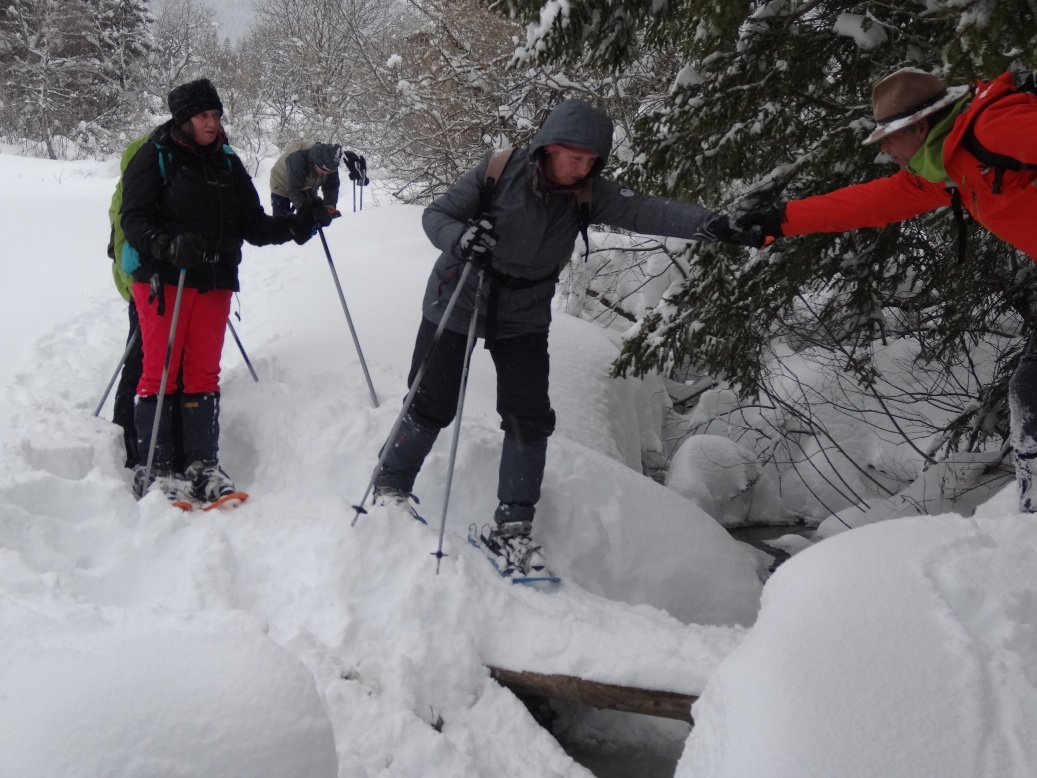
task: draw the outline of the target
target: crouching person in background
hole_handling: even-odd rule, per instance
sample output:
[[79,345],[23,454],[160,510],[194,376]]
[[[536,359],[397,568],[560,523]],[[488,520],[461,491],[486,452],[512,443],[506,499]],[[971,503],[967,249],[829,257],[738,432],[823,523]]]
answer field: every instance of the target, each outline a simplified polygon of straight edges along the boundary
[[313,204],[324,204],[327,215],[318,220],[319,226],[324,227],[341,214],[337,208],[340,188],[339,165],[342,160],[350,171],[350,179],[365,185],[370,182],[358,167],[359,155],[350,151],[342,151],[341,146],[305,140],[298,140],[287,147],[271,169],[270,180],[272,212],[275,216],[284,215]]

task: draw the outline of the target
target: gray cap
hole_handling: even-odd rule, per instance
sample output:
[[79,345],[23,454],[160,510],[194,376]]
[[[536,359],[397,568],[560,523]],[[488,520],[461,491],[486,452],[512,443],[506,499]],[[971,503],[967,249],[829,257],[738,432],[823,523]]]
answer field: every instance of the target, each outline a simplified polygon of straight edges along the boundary
[[326,172],[330,172],[338,168],[341,155],[341,146],[322,143],[316,143],[311,148],[309,152],[310,160],[320,168]]

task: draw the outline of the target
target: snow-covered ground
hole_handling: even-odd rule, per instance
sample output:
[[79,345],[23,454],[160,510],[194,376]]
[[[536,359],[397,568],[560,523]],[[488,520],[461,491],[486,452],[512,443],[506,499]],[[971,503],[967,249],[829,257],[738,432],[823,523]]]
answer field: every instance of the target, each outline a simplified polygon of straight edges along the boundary
[[[968,520],[953,515],[879,523],[824,541],[784,564],[761,591],[755,557],[692,501],[639,475],[639,450],[659,433],[645,425],[662,417],[659,382],[607,379],[616,337],[559,311],[552,333],[552,396],[559,418],[535,532],[563,583],[548,592],[505,583],[465,540],[469,524],[487,522],[492,513],[500,438],[492,365],[482,350],[475,351],[439,575],[435,559],[451,429],[442,435],[416,484],[430,528],[381,507],[350,523],[402,399],[421,293],[435,253],[420,229],[420,209],[367,197],[365,211],[345,214],[326,233],[381,405],[373,408],[320,243],[245,250],[236,328],[260,377],[255,383],[229,337],[223,360],[222,463],[252,499],[233,513],[182,513],[155,496],[133,500],[117,427],[92,414],[126,340],[125,308],[109,277],[106,212],[117,164],[26,159],[0,152],[0,219],[7,260],[0,302],[0,643],[0,778],[107,775],[373,776],[588,776],[487,671],[490,665],[703,695],[677,776],[1019,776],[1037,773],[1037,744],[1030,735],[1037,716],[1037,523],[1013,513],[1010,486]],[[650,723],[605,718],[593,738],[653,737]]]

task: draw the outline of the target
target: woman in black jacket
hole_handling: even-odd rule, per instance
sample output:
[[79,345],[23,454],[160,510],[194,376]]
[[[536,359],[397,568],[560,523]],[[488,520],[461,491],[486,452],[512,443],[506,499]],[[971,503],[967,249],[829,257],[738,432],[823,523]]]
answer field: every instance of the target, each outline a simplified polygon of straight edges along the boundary
[[235,491],[233,483],[218,463],[220,359],[232,293],[239,290],[238,275],[243,240],[255,245],[281,244],[291,239],[303,244],[314,233],[315,218],[326,219],[326,209],[306,209],[287,218],[266,215],[250,176],[227,142],[221,124],[223,107],[216,89],[206,78],[175,87],[167,96],[172,119],[157,128],[129,163],[123,175],[122,226],[129,244],[139,256],[139,265],[132,271],[134,300],[139,314],[144,352],[143,373],[137,387],[135,420],[141,457],[150,449],[178,283],[184,273],[178,320],[168,365],[181,365],[183,463],[174,463],[171,431],[172,415],[168,402],[161,412],[149,474],[141,467],[135,485],[138,496],[157,488],[173,501],[186,497],[210,503]]

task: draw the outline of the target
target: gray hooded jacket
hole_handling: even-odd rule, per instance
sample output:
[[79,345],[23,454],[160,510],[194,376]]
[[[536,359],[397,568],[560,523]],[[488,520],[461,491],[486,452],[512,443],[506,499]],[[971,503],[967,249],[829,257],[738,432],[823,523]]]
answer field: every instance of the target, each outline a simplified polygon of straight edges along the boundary
[[[560,103],[550,114],[529,147],[516,149],[494,189],[489,214],[481,214],[483,184],[491,155],[461,177],[453,187],[429,205],[423,213],[423,227],[432,244],[442,251],[431,273],[423,301],[423,316],[438,325],[464,268],[458,245],[468,220],[483,215],[494,223],[498,239],[492,257],[492,269],[509,277],[542,282],[531,285],[521,282],[499,289],[495,334],[498,338],[547,331],[551,320],[551,303],[558,274],[571,257],[580,228],[579,209],[572,191],[544,192],[539,160],[544,146],[557,143],[581,147],[597,153],[599,157],[589,176],[595,178],[589,223],[602,224],[639,233],[690,239],[706,239],[699,233],[715,212],[694,204],[636,193],[599,175],[611,151],[613,123],[605,112],[574,98]],[[475,300],[477,273],[474,267],[446,326],[452,331],[466,333]],[[485,335],[486,295],[485,289],[480,307],[479,335]]]

